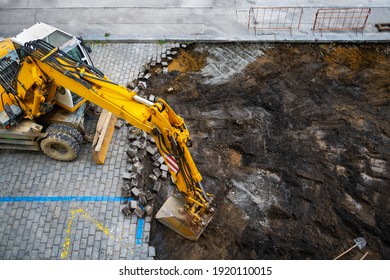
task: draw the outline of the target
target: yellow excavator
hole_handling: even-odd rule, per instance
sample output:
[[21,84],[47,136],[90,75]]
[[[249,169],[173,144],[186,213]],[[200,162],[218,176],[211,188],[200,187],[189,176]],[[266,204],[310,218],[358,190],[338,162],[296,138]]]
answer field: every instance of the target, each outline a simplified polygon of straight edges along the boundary
[[[11,130],[25,120],[33,120],[39,118],[45,118],[57,105],[58,95],[68,95],[74,101],[72,106],[60,105],[68,111],[73,112],[77,110],[87,101],[111,112],[124,119],[134,126],[152,135],[160,152],[169,168],[170,173],[180,193],[169,197],[156,215],[156,219],[182,236],[191,240],[197,240],[212,218],[214,210],[211,205],[214,196],[206,192],[201,182],[202,178],[192,158],[188,148],[191,144],[189,132],[182,118],[176,114],[166,102],[162,99],[152,102],[139,96],[134,92],[109,80],[101,71],[65,52],[44,40],[37,40],[28,42],[21,46],[7,39],[0,43],[0,93],[1,97],[0,112],[0,125],[3,131]],[[81,139],[75,128],[62,124],[52,124],[47,127],[45,132],[36,132],[37,136],[35,141],[39,144],[41,149],[52,157],[65,161],[74,159],[78,152]],[[31,127],[29,131],[31,137]]]

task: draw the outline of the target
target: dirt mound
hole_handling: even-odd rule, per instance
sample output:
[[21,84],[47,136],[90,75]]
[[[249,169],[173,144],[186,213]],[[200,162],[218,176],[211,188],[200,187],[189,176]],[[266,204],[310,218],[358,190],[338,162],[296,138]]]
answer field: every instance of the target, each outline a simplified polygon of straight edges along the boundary
[[[207,84],[202,72],[188,73],[172,72],[168,75],[155,76],[151,80],[150,92],[165,99],[187,121],[194,143],[191,152],[203,176],[206,190],[216,195],[216,215],[198,242],[187,241],[157,223],[153,225],[152,243],[157,249],[157,256],[162,259],[331,259],[354,244],[353,239],[360,236],[367,238],[367,247],[360,251],[356,249],[346,258],[359,258],[367,251],[370,259],[390,259],[390,192],[388,188],[390,179],[390,96],[390,49],[388,45],[292,45],[284,44],[267,47],[257,45],[264,54],[241,71],[237,71],[226,84]],[[206,53],[215,53],[217,48],[227,50],[230,45],[198,45],[193,49],[202,49]],[[241,53],[249,52],[244,43],[231,48]],[[167,93],[167,88],[175,87],[174,93]]]
[[205,65],[207,54],[205,53],[201,53],[186,51],[185,49],[181,49],[180,51],[180,55],[169,64],[168,67],[169,72],[176,71],[178,71],[182,73],[195,72],[200,71]]

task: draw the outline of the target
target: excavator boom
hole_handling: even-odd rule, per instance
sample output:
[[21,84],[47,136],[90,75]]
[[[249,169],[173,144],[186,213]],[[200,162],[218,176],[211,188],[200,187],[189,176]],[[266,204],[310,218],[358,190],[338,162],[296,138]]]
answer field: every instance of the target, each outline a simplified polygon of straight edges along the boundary
[[[180,193],[168,199],[156,216],[161,222],[184,237],[191,240],[197,240],[211,219],[213,210],[211,206],[213,195],[206,193],[201,183],[202,178],[187,148],[191,144],[189,132],[182,118],[175,113],[172,109],[162,98],[153,103],[139,96],[133,91],[112,82],[101,72],[95,68],[76,60],[42,40],[25,43],[24,51],[24,58],[19,71],[17,89],[18,95],[27,95],[34,91],[33,112],[39,116],[39,107],[36,103],[43,104],[53,96],[53,90],[63,87],[91,102],[111,112],[124,119],[134,126],[152,135],[160,152],[169,168],[170,173]],[[35,78],[29,84],[29,88],[24,87],[21,81],[26,80],[31,80],[31,72]],[[21,108],[25,111],[31,112],[31,108]]]

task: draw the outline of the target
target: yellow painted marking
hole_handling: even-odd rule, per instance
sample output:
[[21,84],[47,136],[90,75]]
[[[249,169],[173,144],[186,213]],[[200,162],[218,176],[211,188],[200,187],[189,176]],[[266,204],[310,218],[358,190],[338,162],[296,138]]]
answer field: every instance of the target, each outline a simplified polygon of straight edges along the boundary
[[71,216],[69,220],[68,221],[66,232],[65,242],[64,243],[61,255],[61,258],[64,259],[68,256],[70,245],[70,240],[72,227],[73,221],[75,217],[75,210],[72,210],[71,212]]
[[[108,227],[98,220],[92,217],[89,213],[84,210],[86,209],[79,208],[77,209],[73,209],[71,210],[71,214],[67,224],[65,241],[62,247],[61,259],[65,259],[68,257],[71,245],[71,238],[73,222],[76,217],[76,214],[91,222],[94,225],[106,235],[110,238],[115,239],[114,235],[111,234]],[[131,244],[123,244],[122,241],[123,241],[121,236],[118,241],[123,245],[124,245],[130,248]]]

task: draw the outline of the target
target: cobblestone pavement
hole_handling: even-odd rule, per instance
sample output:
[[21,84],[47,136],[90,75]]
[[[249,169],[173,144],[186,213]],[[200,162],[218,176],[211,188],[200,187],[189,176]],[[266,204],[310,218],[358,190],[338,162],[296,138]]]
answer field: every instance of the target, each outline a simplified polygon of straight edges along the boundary
[[[131,219],[125,218],[121,211],[122,205],[120,200],[122,181],[122,175],[125,171],[127,158],[125,151],[128,146],[126,127],[116,130],[104,165],[97,165],[93,162],[89,143],[83,143],[78,159],[69,163],[57,162],[38,152],[0,150],[0,259],[154,259],[154,248],[149,246],[150,216],[140,220],[134,215]],[[143,65],[159,56],[166,45],[152,44],[92,44],[93,51],[91,55],[95,65],[114,81],[123,84],[136,78]],[[86,118],[86,128],[93,131],[96,120]]]

